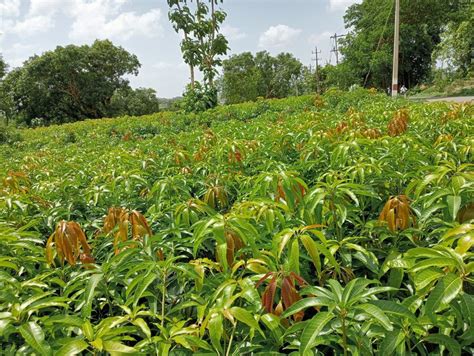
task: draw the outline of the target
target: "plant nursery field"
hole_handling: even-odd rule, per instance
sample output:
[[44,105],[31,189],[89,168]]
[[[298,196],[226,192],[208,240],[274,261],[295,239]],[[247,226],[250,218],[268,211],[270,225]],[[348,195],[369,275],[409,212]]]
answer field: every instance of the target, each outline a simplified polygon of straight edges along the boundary
[[1,355],[119,355],[123,354],[172,355],[332,355],[470,355],[474,353],[474,105],[440,103],[412,103],[361,89],[348,93],[332,90],[322,96],[306,96],[219,107],[199,114],[163,112],[149,116],[94,120],[43,128],[19,130],[0,146],[0,351]]

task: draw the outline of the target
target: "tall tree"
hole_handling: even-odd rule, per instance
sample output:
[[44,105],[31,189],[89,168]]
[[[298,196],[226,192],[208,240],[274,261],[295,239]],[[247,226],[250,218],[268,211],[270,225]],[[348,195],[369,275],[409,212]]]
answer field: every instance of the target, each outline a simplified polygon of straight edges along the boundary
[[184,37],[180,44],[180,46],[184,62],[189,65],[190,75],[190,80],[191,88],[194,88],[195,82],[195,68],[199,62],[197,42],[192,38],[193,26],[195,22],[195,18],[186,1],[180,0],[167,0],[169,8],[168,17],[173,26],[174,30],[178,33],[182,33]]
[[[392,60],[393,40],[393,0],[364,0],[359,4],[352,5],[347,11],[344,18],[349,34],[342,42],[341,50],[349,67],[366,86],[373,86],[384,88],[390,85]],[[447,0],[443,1],[435,0],[401,0],[400,54],[399,75],[399,82],[408,86],[415,85],[428,77],[432,66],[432,52],[441,39],[441,34],[448,20],[457,14],[462,4],[462,0]]]
[[254,56],[249,52],[245,52],[240,54],[234,55],[223,61],[223,72],[221,89],[223,98],[227,104],[232,104],[254,100],[259,96],[259,92],[258,87],[261,80],[261,74],[256,65]]
[[54,51],[49,51],[39,56],[34,56],[25,62],[23,66],[12,71],[7,75],[4,81],[5,89],[13,99],[17,115],[29,125],[34,118],[42,119],[46,123],[59,123],[78,120],[86,118],[99,118],[107,115],[109,103],[114,93],[119,88],[128,87],[129,83],[124,75],[137,75],[140,64],[136,56],[129,53],[123,48],[114,46],[109,40],[94,42],[91,46],[85,45],[81,46],[69,45],[65,47],[58,46]]
[[447,26],[441,37],[442,39],[436,48],[433,54],[434,61],[440,61],[442,68],[447,70],[460,77],[464,77],[468,75],[468,73],[474,74],[474,21],[470,20],[459,21],[461,22],[451,21]]
[[222,90],[222,96],[226,103],[236,103],[246,101],[254,100],[258,97],[273,98],[280,98],[288,96],[301,94],[308,91],[306,76],[304,68],[300,61],[292,55],[288,53],[280,53],[276,57],[272,56],[266,51],[262,51],[253,56],[250,52],[246,52],[232,56],[228,59],[223,61]]
[[7,69],[7,65],[3,58],[3,57],[0,53],[0,81],[3,78],[6,73]]
[[221,60],[219,56],[226,54],[228,49],[228,43],[225,37],[219,32],[220,28],[226,17],[226,13],[216,6],[224,0],[195,0],[194,2],[186,0],[167,0],[169,8],[169,18],[176,32],[182,32],[184,37],[180,44],[184,61],[190,66],[191,88],[193,89],[195,85],[195,69],[197,66],[204,76],[204,84],[210,87],[214,87],[214,80],[217,74],[217,67],[222,64]]
[[156,95],[156,91],[151,88],[142,88],[132,89],[129,86],[117,89],[111,99],[108,114],[113,117],[127,115],[138,116],[151,114],[159,111],[159,100]]
[[13,104],[10,96],[7,91],[3,80],[7,72],[8,67],[7,63],[3,59],[3,57],[0,53],[0,118],[3,118],[8,125],[11,114]]

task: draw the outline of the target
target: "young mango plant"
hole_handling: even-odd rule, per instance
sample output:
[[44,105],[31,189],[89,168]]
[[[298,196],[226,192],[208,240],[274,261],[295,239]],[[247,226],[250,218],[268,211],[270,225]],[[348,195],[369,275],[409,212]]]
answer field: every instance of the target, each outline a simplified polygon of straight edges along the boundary
[[[259,280],[255,286],[257,288],[265,282],[269,282],[262,295],[262,305],[266,312],[279,316],[287,309],[289,308],[301,298],[297,289],[296,288],[298,284],[301,290],[301,288],[308,286],[308,283],[300,276],[293,272],[286,272],[282,270],[277,272],[268,272],[262,277]],[[304,313],[297,313],[293,315],[293,318],[296,322],[302,320]],[[280,290],[280,295],[278,299],[277,291],[278,287]],[[275,299],[279,300],[275,308]]]
[[119,244],[127,241],[130,234],[133,241],[141,240],[145,236],[153,236],[152,232],[146,219],[141,213],[135,210],[128,211],[124,208],[119,208],[113,207],[109,209],[107,216],[104,219],[102,233],[108,235],[114,232],[114,250],[117,255],[120,251]]
[[[219,355],[227,355],[234,354],[242,347],[233,343],[237,335],[239,335],[240,345],[247,341],[251,342],[257,330],[262,339],[267,339],[259,324],[259,316],[257,312],[260,306],[258,293],[256,291],[253,282],[248,278],[242,278],[240,279],[229,279],[220,284],[201,310],[202,319],[200,329],[201,337],[207,330],[212,345],[215,351]],[[227,346],[225,350],[222,343],[226,339]],[[246,326],[246,328],[238,327],[239,325]],[[230,328],[225,326],[230,323]],[[250,328],[250,333],[245,329]]]
[[309,225],[316,224],[323,224],[331,228],[331,231],[338,240],[343,238],[342,226],[348,219],[354,222],[358,220],[357,216],[359,212],[357,208],[361,203],[359,199],[363,197],[372,198],[376,198],[375,194],[369,186],[348,182],[337,177],[337,173],[331,172],[325,176],[325,181],[318,182],[308,193],[305,198],[303,207],[300,214],[302,219]]
[[256,197],[268,197],[278,203],[286,204],[290,211],[295,211],[295,209],[302,201],[308,189],[307,185],[295,172],[279,171],[280,172],[269,173],[265,172],[260,174],[253,180],[249,183],[253,186],[251,196]]
[[[327,345],[329,350],[341,354],[357,353],[360,348],[359,345],[360,339],[356,337],[368,329],[372,330],[370,336],[364,333],[364,337],[370,337],[363,346],[370,350],[373,342],[383,339],[387,331],[393,331],[393,326],[389,318],[383,310],[371,302],[377,294],[395,290],[391,287],[378,286],[367,288],[372,284],[378,284],[378,282],[360,278],[352,279],[344,288],[335,280],[328,280],[328,288],[311,286],[304,289],[301,294],[310,296],[296,302],[281,315],[285,318],[303,312],[309,308],[317,308],[316,315],[305,322],[303,327],[297,327],[287,330],[287,333],[298,333],[302,329],[299,339],[299,350],[301,355],[309,355],[311,350],[320,345]],[[327,334],[336,333],[337,337],[333,338]],[[327,341],[321,336],[328,335]]]
[[63,266],[65,259],[72,267],[76,264],[78,259],[85,265],[95,263],[91,253],[91,249],[87,241],[85,234],[78,223],[73,221],[61,221],[57,226],[54,232],[51,234],[46,243],[46,260],[49,265],[54,265],[54,252],[55,252]]
[[[196,257],[199,250],[207,250],[207,252],[215,252],[216,259],[222,267],[223,271],[227,271],[229,267],[233,266],[235,259],[235,254],[245,246],[248,246],[253,253],[257,254],[257,249],[255,243],[258,233],[254,226],[248,220],[241,216],[231,214],[224,215],[218,214],[213,216],[206,220],[202,220],[195,224],[193,228],[194,234],[193,252]],[[215,242],[215,248],[206,244],[207,240],[212,238]]]
[[474,195],[474,181],[472,178],[472,164],[463,164],[459,166],[452,162],[441,162],[439,166],[435,167],[431,167],[423,179],[416,180],[409,186],[422,210],[421,215],[422,222],[430,222],[432,215],[442,215],[443,221],[449,222],[453,222],[460,219],[466,219],[469,215],[469,206],[472,210],[472,202]]
[[408,128],[409,114],[407,110],[406,109],[402,109],[395,112],[393,117],[392,119],[388,124],[387,130],[389,135],[392,136],[398,136],[406,132]]
[[379,216],[379,220],[387,223],[388,227],[392,232],[407,229],[410,225],[414,225],[416,222],[416,216],[412,210],[409,199],[406,195],[399,195],[390,197],[384,206]]
[[237,215],[241,215],[250,218],[254,219],[257,224],[263,223],[268,233],[273,233],[277,226],[284,226],[286,223],[286,215],[290,213],[290,211],[287,205],[267,199],[257,199],[259,200],[243,201],[243,202],[234,204],[233,210]]

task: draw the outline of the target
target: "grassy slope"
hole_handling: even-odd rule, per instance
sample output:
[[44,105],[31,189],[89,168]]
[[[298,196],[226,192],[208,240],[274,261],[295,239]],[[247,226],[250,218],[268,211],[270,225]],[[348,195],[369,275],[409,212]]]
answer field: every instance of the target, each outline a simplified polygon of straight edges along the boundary
[[[391,100],[382,95],[373,95],[363,91],[346,94],[335,92],[326,96],[324,108],[314,107],[314,98],[310,96],[221,107],[198,115],[186,115],[178,113],[163,113],[142,117],[94,120],[22,131],[23,140],[12,145],[4,145],[1,154],[0,176],[4,176],[10,170],[26,172],[38,184],[49,182],[37,192],[47,201],[52,196],[78,212],[69,216],[86,222],[100,218],[108,206],[123,203],[147,211],[151,204],[140,197],[140,190],[151,189],[157,181],[169,176],[182,176],[183,167],[188,167],[193,172],[189,179],[205,184],[210,176],[236,172],[247,179],[261,172],[282,169],[296,171],[311,184],[315,178],[329,170],[342,171],[353,166],[358,159],[365,160],[367,155],[376,160],[389,153],[390,148],[405,145],[406,162],[402,157],[394,157],[394,168],[405,174],[418,167],[410,160],[418,154],[432,155],[433,144],[440,134],[453,134],[457,143],[467,142],[472,131],[472,106],[457,114],[467,119],[440,124],[443,115],[457,109],[447,104],[418,104]],[[404,137],[386,137],[388,123],[397,109],[408,106],[410,112],[409,139],[406,143]],[[378,129],[383,135],[380,139],[368,140],[359,133],[368,128]],[[237,147],[244,156],[242,164],[229,163],[229,153]],[[123,178],[113,193],[96,194],[97,186],[108,191],[117,177]],[[342,121],[350,125],[346,133],[334,134],[334,130]],[[335,154],[348,144],[350,150],[340,157]],[[201,149],[203,153],[200,161],[193,158]],[[400,188],[408,182],[395,182]],[[233,200],[241,199],[236,191]],[[125,190],[124,183],[133,185]],[[144,180],[133,181],[133,176]],[[59,190],[67,184],[67,190]],[[353,113],[346,113],[350,107]]]
[[[143,308],[143,319],[153,336],[163,336],[157,326],[161,322],[169,329],[179,321],[191,329],[199,323],[197,303],[207,304],[200,309],[204,316],[213,315],[214,293],[234,277],[250,284],[248,292],[235,303],[255,316],[264,314],[259,301],[263,288],[255,289],[254,284],[266,270],[295,269],[312,285],[323,285],[334,269],[324,257],[319,260],[325,272],[316,274],[303,247],[289,243],[279,257],[271,253],[281,231],[323,222],[322,235],[334,249],[334,256],[344,269],[341,279],[352,276],[380,280],[383,285],[396,284],[397,273],[386,273],[384,262],[394,253],[404,253],[416,246],[429,247],[436,245],[443,233],[455,225],[452,209],[445,202],[444,192],[455,190],[461,207],[472,199],[472,169],[467,164],[472,162],[474,119],[474,106],[439,103],[430,104],[393,101],[385,96],[360,90],[350,93],[330,92],[323,99],[310,96],[222,107],[197,115],[162,113],[145,117],[96,120],[22,131],[23,140],[0,149],[0,178],[5,177],[10,170],[24,173],[28,179],[17,178],[17,186],[7,179],[0,190],[0,235],[4,237],[3,222],[18,227],[28,224],[37,240],[11,237],[11,242],[0,241],[3,261],[11,261],[23,267],[2,272],[2,297],[13,301],[0,304],[7,339],[0,337],[0,349],[10,348],[12,355],[22,346],[31,355],[32,349],[26,347],[24,326],[29,321],[44,330],[46,341],[56,352],[66,340],[83,340],[83,331],[78,327],[67,326],[71,317],[81,315],[97,328],[100,323],[113,321],[115,328],[108,334],[132,347],[146,340],[142,330],[125,319],[119,322],[112,317],[123,316],[126,310],[118,305],[138,305]],[[436,315],[437,325],[427,319],[427,299],[435,281],[420,292],[415,273],[407,271],[399,281],[400,291],[378,295],[395,301],[406,301],[418,318],[415,322],[403,320],[403,332],[407,327],[412,338],[407,344],[423,348],[425,354],[440,350],[424,335],[428,332],[436,336],[443,327],[444,339],[466,343],[469,326],[459,322],[466,314],[443,309]],[[85,271],[81,265],[50,268],[44,262],[44,241],[61,219],[78,221],[86,231],[97,266]],[[115,256],[109,239],[95,237],[110,206],[122,206],[143,212],[156,235],[146,241],[148,247],[131,249]],[[219,234],[219,227],[205,235],[211,238],[197,245],[198,227],[213,220],[225,222],[249,240],[255,239],[256,248],[246,247],[236,254],[236,274],[209,262],[203,274],[202,290],[191,276],[196,256],[215,260],[213,233]],[[411,186],[412,205],[420,216],[417,227],[394,233],[374,223],[388,197],[405,192]],[[281,346],[297,345],[302,328],[273,341],[270,329],[260,322],[266,339],[239,320],[233,350],[238,354],[243,341],[254,334],[254,348],[263,352],[278,351]],[[385,351],[386,331],[376,325],[377,321],[358,310],[357,314],[365,319],[351,322],[349,336],[365,340],[365,347]],[[50,304],[21,318],[10,318],[10,311],[32,296],[44,292],[65,298],[66,305]],[[181,255],[173,264],[180,268],[169,274],[166,297],[161,300],[163,281],[145,283],[150,275],[140,267],[163,268],[157,256],[160,251],[167,257]],[[395,137],[387,135],[387,126],[400,108],[405,108],[409,118],[408,130]],[[216,191],[225,191],[213,209],[198,206],[187,223],[184,212],[192,196],[213,203],[208,197]],[[322,353],[342,353],[337,332],[330,331],[329,347],[321,346]],[[103,271],[105,278],[90,295],[90,274]],[[263,218],[254,211],[263,207],[282,215],[280,219]],[[430,185],[425,179],[441,171],[446,173]],[[264,261],[257,270],[250,265],[250,258]],[[312,204],[322,192],[328,192],[322,204]],[[210,331],[204,330],[200,341],[210,343]],[[275,204],[275,196],[285,190],[286,198]],[[465,281],[464,292],[472,294],[472,285]],[[298,197],[302,185],[306,185],[304,201]],[[153,346],[142,346],[145,354],[153,354]],[[450,301],[457,294],[442,290]],[[338,243],[348,243],[344,251],[338,250]],[[162,311],[169,319],[158,318],[157,311]],[[359,327],[372,324],[367,334]],[[229,321],[222,319],[226,330],[231,330]],[[391,321],[396,328],[398,316],[391,316]],[[170,341],[174,350],[180,347],[176,341]],[[415,289],[417,294],[415,303],[410,295]],[[442,277],[451,264],[438,272]],[[444,327],[449,321],[460,327]],[[191,302],[186,308],[180,309],[184,302]],[[337,203],[331,211],[331,200]]]

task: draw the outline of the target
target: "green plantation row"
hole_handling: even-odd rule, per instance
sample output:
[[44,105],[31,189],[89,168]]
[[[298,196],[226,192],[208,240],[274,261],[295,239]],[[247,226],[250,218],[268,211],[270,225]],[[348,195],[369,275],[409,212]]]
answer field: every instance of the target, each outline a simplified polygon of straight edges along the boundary
[[408,103],[369,91],[359,90],[348,93],[330,91],[323,96],[308,96],[219,107],[199,114],[161,113],[152,116],[94,120],[20,131],[15,140],[0,147],[0,349],[7,355],[139,354],[174,355],[200,354],[239,355],[301,354],[306,355],[473,354],[474,337],[474,203],[474,105]]

